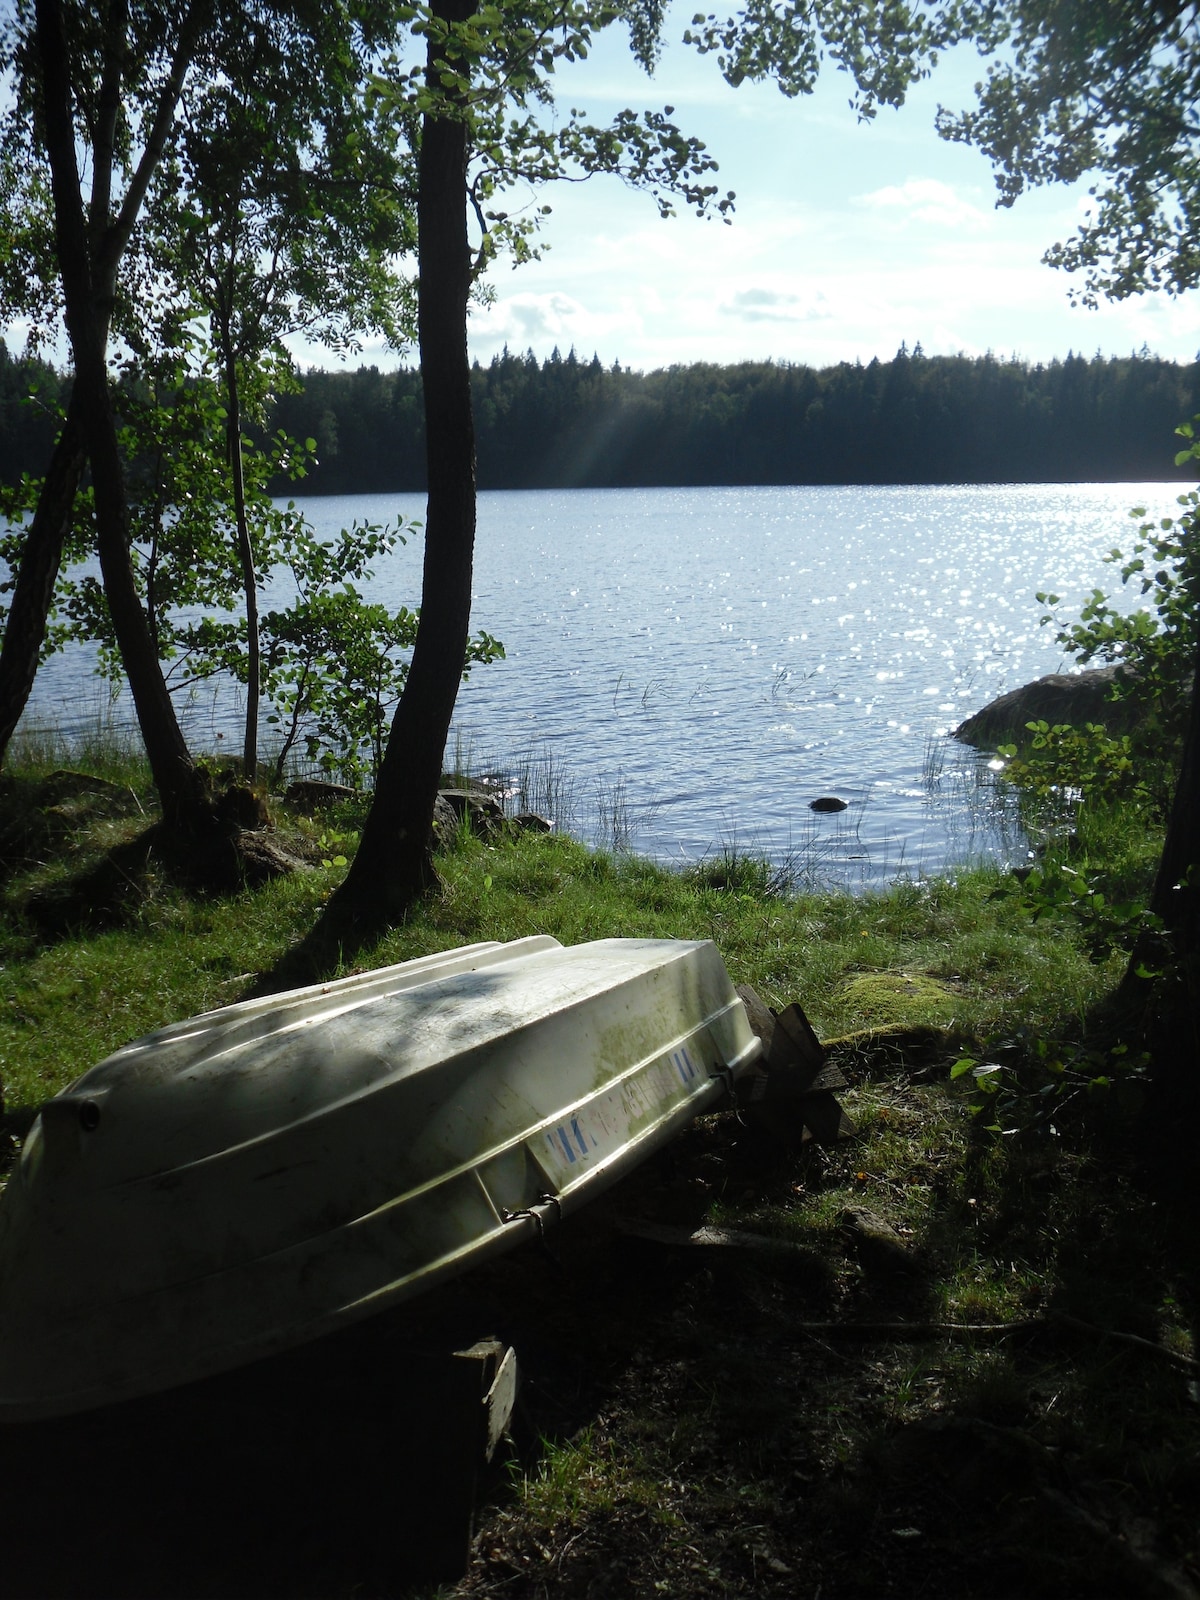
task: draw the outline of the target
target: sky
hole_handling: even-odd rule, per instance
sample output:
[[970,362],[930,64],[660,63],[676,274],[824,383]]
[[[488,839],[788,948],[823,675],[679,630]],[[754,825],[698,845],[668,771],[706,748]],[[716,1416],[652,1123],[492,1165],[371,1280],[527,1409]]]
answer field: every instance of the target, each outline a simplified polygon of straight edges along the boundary
[[[515,269],[501,261],[490,274],[494,303],[472,314],[471,353],[485,363],[504,346],[544,358],[555,348],[645,371],[678,363],[773,359],[822,367],[844,360],[890,359],[903,342],[932,354],[992,352],[1036,362],[1078,353],[1127,354],[1146,345],[1156,355],[1191,362],[1200,350],[1200,297],[1147,296],[1091,312],[1068,301],[1072,277],[1041,264],[1044,250],[1073,232],[1087,202],[1086,185],[1033,190],[1010,209],[997,209],[990,163],[978,152],[938,139],[933,126],[936,106],[965,107],[984,68],[973,50],[958,51],[896,111],[881,110],[873,124],[858,124],[849,106],[849,79],[829,68],[814,96],[789,101],[772,85],[726,86],[714,62],[677,42],[669,45],[652,80],[635,65],[621,27],[602,36],[588,61],[559,70],[559,105],[581,107],[596,122],[627,106],[658,109],[671,104],[681,130],[702,138],[721,166],[715,181],[738,194],[732,225],[683,215],[661,221],[652,199],[606,177],[546,188],[536,198],[554,208],[542,232],[544,259]],[[672,10],[667,31],[678,39],[693,7]],[[369,346],[359,359],[388,366],[397,359]]]
[[[881,109],[873,123],[859,123],[849,105],[849,78],[828,66],[814,95],[788,100],[772,83],[729,88],[714,61],[679,42],[695,5],[684,0],[667,11],[666,47],[652,79],[636,66],[620,24],[602,33],[588,60],[559,67],[556,102],[602,124],[623,108],[672,108],[681,131],[701,138],[720,164],[713,181],[738,195],[731,225],[686,214],[662,220],[652,199],[609,177],[551,185],[516,202],[553,208],[540,232],[543,258],[515,269],[503,259],[490,270],[491,304],[474,309],[470,330],[471,355],[485,363],[504,348],[545,358],[555,349],[644,371],[676,364],[771,359],[814,366],[892,358],[902,343],[930,354],[993,354],[1037,363],[1074,353],[1120,355],[1147,347],[1156,355],[1189,363],[1200,355],[1200,295],[1149,295],[1092,310],[1071,304],[1069,289],[1077,280],[1042,263],[1045,250],[1074,231],[1088,203],[1086,184],[1031,190],[1011,208],[997,208],[991,166],[979,152],[939,139],[933,126],[937,106],[965,109],[986,66],[968,45],[946,57],[899,111]],[[368,341],[347,364],[413,365],[417,358]],[[340,360],[298,340],[289,342],[299,366],[337,366]],[[24,328],[6,330],[15,348],[23,344]]]

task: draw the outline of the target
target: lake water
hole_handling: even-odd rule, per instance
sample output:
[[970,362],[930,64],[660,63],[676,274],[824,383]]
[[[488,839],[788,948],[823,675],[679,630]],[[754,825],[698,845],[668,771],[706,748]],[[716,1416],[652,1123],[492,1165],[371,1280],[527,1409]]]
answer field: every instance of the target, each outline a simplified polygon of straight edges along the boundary
[[[1025,849],[1010,808],[980,762],[945,735],[995,695],[1065,665],[1034,594],[1053,590],[1071,617],[1094,586],[1119,590],[1119,576],[1102,557],[1133,539],[1130,506],[1168,514],[1180,489],[1173,484],[517,491],[480,494],[473,623],[504,640],[507,660],[475,671],[460,696],[452,742],[477,771],[527,775],[535,803],[553,789],[560,820],[586,837],[681,862],[732,849],[768,855],[799,878],[853,887],[944,869],[982,855],[1009,857]],[[70,728],[89,698],[87,654],[78,652],[45,668],[28,716]],[[319,533],[329,535],[352,521],[422,516],[420,496],[327,497],[300,502]],[[395,606],[418,601],[422,544],[419,536],[380,566],[371,596]],[[237,694],[208,692],[188,707],[189,734],[199,747],[237,738]],[[808,802],[828,794],[850,802],[841,815],[816,816]]]

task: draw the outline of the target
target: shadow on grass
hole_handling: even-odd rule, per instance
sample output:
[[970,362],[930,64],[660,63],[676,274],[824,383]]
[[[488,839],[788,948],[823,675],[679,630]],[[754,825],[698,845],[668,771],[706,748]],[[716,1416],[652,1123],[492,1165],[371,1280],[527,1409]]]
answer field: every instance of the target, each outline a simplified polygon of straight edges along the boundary
[[395,1318],[383,1319],[216,1379],[85,1415],[7,1428],[0,1475],[6,1508],[3,1591],[8,1596],[315,1597],[391,1594],[458,1575],[465,1563],[473,1476],[439,1471],[439,1447],[446,1430],[445,1373],[457,1334],[447,1325],[444,1342],[429,1351],[414,1343],[421,1333]]
[[0,884],[9,903],[42,943],[51,943],[73,928],[110,926],[122,920],[144,898],[155,833],[135,792],[91,775],[61,771],[36,780],[0,778]]
[[[921,1271],[896,1273],[860,1254],[848,1259],[843,1231],[825,1222],[794,1260],[754,1252],[686,1250],[640,1258],[626,1248],[599,1310],[607,1330],[626,1318],[626,1337],[612,1340],[613,1376],[581,1436],[577,1417],[553,1418],[548,1468],[534,1465],[523,1499],[493,1512],[470,1575],[456,1593],[559,1600],[594,1594],[699,1596],[892,1595],[1194,1595],[1192,1510],[1200,1483],[1189,1375],[1152,1352],[1056,1321],[1050,1311],[1158,1341],[1179,1326],[1195,1285],[1193,1257],[1118,1156],[1069,1147],[1064,1154],[1035,1149],[999,1161],[979,1150],[934,1190],[927,1223],[911,1243]],[[674,1183],[722,1182],[751,1218],[796,1205],[836,1178],[840,1158],[812,1151],[773,1167],[735,1141],[716,1170],[706,1159],[699,1127],[679,1142]],[[985,1270],[1020,1282],[1029,1314],[998,1313],[970,1300],[974,1272]],[[904,1342],[886,1336],[888,1322],[1018,1322],[1012,1334],[932,1332]],[[586,1299],[564,1327],[560,1293],[554,1337],[558,1353],[588,1349]]]
[[266,818],[262,802],[243,787],[233,786],[215,796],[211,826],[200,836],[177,837],[152,820],[134,788],[88,774],[63,770],[37,778],[0,778],[0,890],[10,917],[23,936],[45,948],[77,932],[96,932],[133,924],[151,900],[176,890],[195,896],[223,896],[308,865],[316,850],[295,836],[282,841],[262,828]]
[[518,1340],[529,1372],[523,1442],[531,1451],[544,1431],[572,1430],[593,1414],[614,1374],[629,1358],[657,1288],[638,1278],[615,1303],[610,1298],[618,1268],[588,1220],[580,1231],[565,1225],[557,1242],[584,1270],[529,1248],[428,1295],[412,1308],[376,1318],[310,1346],[186,1388],[70,1418],[8,1427],[0,1456],[0,1488],[6,1508],[3,1593],[14,1596],[278,1596],[391,1595],[459,1576],[466,1565],[471,1484],[438,1459],[447,1422],[439,1373],[449,1353],[495,1331]]
[[[1158,1343],[1196,1329],[1195,1212],[1137,1182],[1121,1125],[1104,1142],[1073,1136],[955,1146],[951,1123],[963,1110],[937,1103],[936,1033],[917,1073],[888,1057],[888,1084],[922,1093],[949,1133],[905,1155],[902,1126],[890,1162],[876,1161],[869,1128],[850,1149],[787,1154],[757,1145],[731,1118],[707,1119],[551,1238],[555,1259],[526,1250],[462,1278],[419,1310],[212,1383],[93,1416],[9,1431],[0,1462],[7,1526],[1,1587],[9,1594],[391,1595],[428,1580],[428,1535],[452,1496],[430,1464],[438,1418],[411,1408],[417,1378],[405,1352],[421,1337],[444,1351],[496,1333],[516,1346],[526,1378],[512,1473],[487,1502],[474,1561],[456,1593],[519,1600],[766,1597],[1090,1595],[1193,1595],[1193,1509],[1200,1497],[1200,1466],[1189,1377],[1148,1351],[1053,1321],[1052,1311]],[[861,1167],[882,1210],[913,1218],[910,1271],[848,1244],[832,1197],[854,1188]],[[620,1231],[621,1214],[688,1230],[717,1207],[727,1228],[779,1233],[791,1250],[652,1245]],[[864,1323],[1021,1322],[1013,1333],[891,1338]],[[258,993],[313,980],[285,958]],[[1178,1175],[1191,1186],[1195,1164],[1179,1155]]]
[[[898,1272],[856,1251],[819,1201],[870,1155],[866,1140],[833,1151],[768,1149],[728,1115],[703,1120],[546,1240],[480,1267],[403,1311],[220,1380],[77,1419],[10,1430],[0,1466],[6,1509],[6,1594],[395,1596],[452,1574],[430,1568],[431,1545],[464,1509],[435,1463],[439,1413],[414,1403],[435,1391],[406,1351],[456,1349],[493,1333],[516,1347],[524,1376],[510,1469],[491,1480],[472,1562],[453,1594],[523,1600],[630,1599],[827,1596],[1190,1595],[1191,1510],[1200,1492],[1200,1463],[1186,1375],[1146,1351],[1046,1322],[1011,1335],[900,1340],[856,1333],[864,1323],[968,1319],[946,1297],[967,1295],[974,1270],[1019,1276],[1034,1320],[1048,1308],[1156,1340],[1195,1303],[1194,1263],[1171,1220],[1113,1155],[1086,1147],[969,1153],[964,1162],[932,1172],[927,1219],[910,1244],[919,1270]],[[727,1229],[776,1233],[784,1248],[650,1243],[629,1233],[630,1219],[689,1234],[717,1205]]]

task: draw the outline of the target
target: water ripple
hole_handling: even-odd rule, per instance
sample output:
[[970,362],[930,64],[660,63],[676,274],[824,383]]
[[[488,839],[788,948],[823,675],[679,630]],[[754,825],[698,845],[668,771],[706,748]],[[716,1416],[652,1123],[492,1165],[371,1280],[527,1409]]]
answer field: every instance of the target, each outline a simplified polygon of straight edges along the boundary
[[[997,694],[1064,665],[1051,630],[1039,625],[1038,589],[1056,592],[1070,615],[1094,586],[1117,587],[1104,553],[1132,538],[1128,507],[1144,504],[1154,517],[1172,509],[1177,484],[492,492],[480,494],[472,624],[503,639],[508,659],[474,673],[460,696],[453,737],[482,770],[508,771],[547,749],[571,792],[574,824],[595,839],[611,831],[616,808],[623,843],[665,859],[694,859],[733,844],[784,861],[807,849],[829,876],[855,887],[906,872],[940,871],[970,855],[1010,853],[1021,845],[985,766],[944,738],[949,729]],[[319,533],[331,534],[351,520],[423,515],[419,496],[362,496],[301,501]],[[40,678],[32,716],[58,715],[77,704],[91,664],[78,651]],[[423,545],[417,538],[382,566],[369,598],[397,605],[417,600]],[[236,735],[236,700],[194,703],[191,734],[202,743]],[[815,818],[807,804],[825,793],[854,802],[842,819]]]

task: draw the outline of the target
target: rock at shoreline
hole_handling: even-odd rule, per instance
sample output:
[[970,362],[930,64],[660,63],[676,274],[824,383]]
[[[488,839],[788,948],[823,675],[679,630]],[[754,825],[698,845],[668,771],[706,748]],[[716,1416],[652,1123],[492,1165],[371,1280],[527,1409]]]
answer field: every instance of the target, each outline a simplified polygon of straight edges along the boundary
[[500,831],[504,823],[503,806],[497,797],[485,790],[461,788],[446,788],[439,791],[434,820],[435,834],[443,838],[451,834],[465,819],[472,834],[485,838],[491,837]]
[[1116,664],[1075,674],[1050,674],[999,697],[955,728],[953,737],[980,748],[991,749],[1002,743],[1022,743],[1028,722],[1045,720],[1049,725],[1068,724],[1076,727],[1089,723],[1101,723],[1110,734],[1130,730],[1142,714],[1142,704],[1136,696],[1113,701],[1108,696],[1122,668]]
[[554,828],[553,820],[531,811],[523,811],[512,818],[512,825],[518,830],[542,833],[552,832]]
[[358,792],[349,786],[322,780],[301,779],[290,783],[284,797],[286,803],[298,809],[306,810],[325,809],[341,801],[358,798]]

